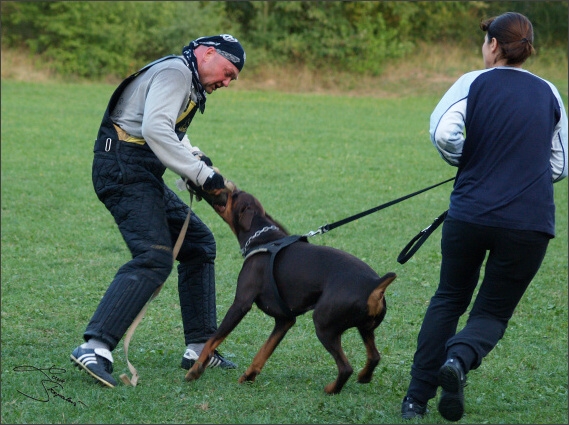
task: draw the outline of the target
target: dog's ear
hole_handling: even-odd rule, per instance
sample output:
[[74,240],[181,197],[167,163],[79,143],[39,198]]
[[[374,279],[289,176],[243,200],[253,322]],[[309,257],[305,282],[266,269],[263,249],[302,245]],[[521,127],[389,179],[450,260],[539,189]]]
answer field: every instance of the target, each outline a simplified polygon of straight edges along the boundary
[[249,231],[250,230],[253,218],[255,215],[255,210],[248,205],[240,212],[239,217],[239,224],[241,228],[245,231]]

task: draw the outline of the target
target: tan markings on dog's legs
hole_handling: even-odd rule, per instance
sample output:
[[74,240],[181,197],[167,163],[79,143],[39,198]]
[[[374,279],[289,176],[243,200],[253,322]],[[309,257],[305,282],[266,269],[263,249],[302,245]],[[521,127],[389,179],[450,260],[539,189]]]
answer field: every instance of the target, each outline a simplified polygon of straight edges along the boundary
[[225,337],[221,338],[215,338],[213,337],[208,340],[204,346],[200,355],[194,364],[190,369],[185,376],[185,381],[191,381],[199,379],[204,372],[213,354],[215,349],[222,343]]
[[271,356],[275,349],[282,340],[290,328],[295,324],[296,320],[295,318],[289,319],[279,319],[275,318],[275,326],[271,334],[265,343],[260,349],[253,360],[251,364],[245,372],[239,379],[239,383],[242,383],[246,381],[254,381],[256,377],[261,371],[269,357]]

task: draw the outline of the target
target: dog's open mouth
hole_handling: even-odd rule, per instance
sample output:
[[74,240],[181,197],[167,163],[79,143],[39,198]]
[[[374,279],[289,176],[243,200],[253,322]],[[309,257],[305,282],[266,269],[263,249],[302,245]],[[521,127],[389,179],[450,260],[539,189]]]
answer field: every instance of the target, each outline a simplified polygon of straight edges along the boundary
[[221,214],[225,213],[228,200],[229,196],[236,190],[234,183],[226,181],[226,189],[217,189],[213,191],[208,192],[204,191],[202,187],[196,185],[190,182],[189,185],[191,188],[191,192],[195,194],[198,198],[196,199],[200,200],[203,199],[213,208],[216,213]]
[[226,207],[226,205],[225,204],[215,203],[212,205],[214,209],[217,213],[222,213],[225,211]]
[[200,198],[205,200],[209,204],[210,204],[215,211],[220,214],[226,210],[226,206],[228,199],[228,195],[227,191],[218,190],[217,193],[207,192],[203,191],[200,187],[195,192]]

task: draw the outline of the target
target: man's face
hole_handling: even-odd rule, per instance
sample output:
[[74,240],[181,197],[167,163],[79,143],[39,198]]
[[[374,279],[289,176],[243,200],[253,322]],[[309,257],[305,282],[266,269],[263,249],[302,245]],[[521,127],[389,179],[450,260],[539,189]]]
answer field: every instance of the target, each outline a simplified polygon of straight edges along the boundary
[[221,55],[213,48],[208,48],[208,50],[204,53],[203,60],[199,65],[199,71],[200,81],[204,88],[206,93],[210,94],[217,89],[221,87],[228,87],[231,81],[236,80],[238,77],[239,72],[235,65]]

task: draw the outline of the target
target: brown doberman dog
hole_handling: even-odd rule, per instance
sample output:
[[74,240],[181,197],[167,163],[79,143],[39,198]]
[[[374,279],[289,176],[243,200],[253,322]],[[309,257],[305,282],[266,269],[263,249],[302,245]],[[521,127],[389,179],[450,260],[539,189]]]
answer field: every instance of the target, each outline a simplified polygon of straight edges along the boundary
[[296,321],[296,317],[313,309],[313,320],[318,338],[334,359],[338,368],[338,377],[324,387],[325,393],[332,394],[339,393],[353,371],[341,347],[341,336],[347,329],[356,327],[364,341],[368,361],[358,375],[358,383],[369,383],[381,357],[376,347],[374,331],[382,321],[386,313],[385,290],[396,277],[395,273],[388,273],[381,277],[363,261],[348,253],[331,247],[314,245],[307,242],[305,237],[289,235],[287,231],[265,211],[260,202],[252,195],[232,186],[232,192],[219,193],[215,196],[205,193],[200,194],[228,224],[238,240],[245,260],[238,277],[235,299],[215,333],[206,343],[199,357],[185,376],[186,381],[196,380],[202,375],[213,352],[234,329],[249,311],[254,303],[265,313],[276,320],[273,331],[243,375],[239,378],[239,382],[254,381],[275,349]]

